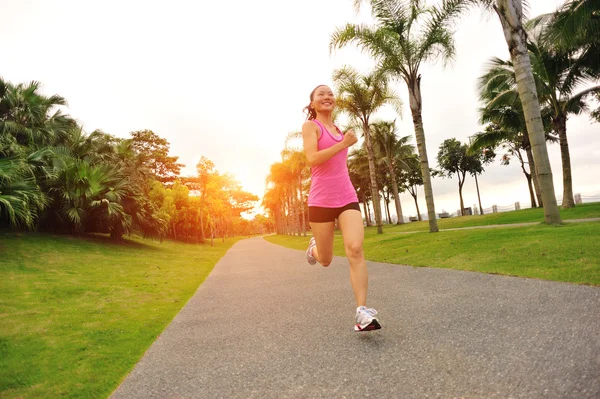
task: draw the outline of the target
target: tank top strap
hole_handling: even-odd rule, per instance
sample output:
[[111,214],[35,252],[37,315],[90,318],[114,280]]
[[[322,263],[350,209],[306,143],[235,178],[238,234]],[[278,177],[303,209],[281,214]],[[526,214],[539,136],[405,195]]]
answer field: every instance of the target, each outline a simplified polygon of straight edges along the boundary
[[316,119],[312,119],[312,121],[318,125],[320,129],[321,134],[319,136],[317,141],[320,141],[324,134],[325,130],[324,126],[317,120]]
[[324,126],[316,119],[312,119],[313,122],[317,124],[320,128],[322,133],[324,132]]

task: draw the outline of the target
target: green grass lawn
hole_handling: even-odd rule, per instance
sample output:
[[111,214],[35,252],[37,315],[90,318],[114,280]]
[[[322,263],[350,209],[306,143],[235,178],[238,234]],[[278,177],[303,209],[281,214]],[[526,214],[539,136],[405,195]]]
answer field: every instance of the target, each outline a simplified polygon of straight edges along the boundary
[[[532,226],[466,230],[444,231],[433,234],[426,232],[417,232],[413,234],[396,234],[390,233],[378,235],[371,231],[366,235],[364,244],[365,256],[368,260],[413,266],[417,267],[424,266],[465,270],[594,285],[600,285],[600,221],[587,223],[572,223],[557,227],[540,224]],[[269,242],[300,250],[306,250],[307,237],[287,236],[278,235],[265,237]],[[342,238],[338,231],[334,243],[336,256],[344,256]],[[384,228],[384,232],[391,230]]]
[[102,237],[88,238],[0,232],[0,398],[100,398],[108,396],[138,361],[146,350],[188,300],[216,263],[236,240],[215,241],[215,246],[165,242],[161,243],[138,239],[128,239],[123,243],[114,243]]
[[[442,219],[438,219],[438,228],[443,229],[467,227],[485,225],[508,224],[518,223],[541,222],[544,220],[543,208],[533,208],[518,211],[504,212],[493,214],[487,214],[479,216],[465,216]],[[600,203],[580,204],[573,208],[560,210],[562,220],[592,218],[600,218]],[[429,226],[428,221],[413,222],[402,225],[384,225],[384,231],[387,232],[429,231]],[[366,229],[366,234],[376,234],[376,227],[371,227]]]

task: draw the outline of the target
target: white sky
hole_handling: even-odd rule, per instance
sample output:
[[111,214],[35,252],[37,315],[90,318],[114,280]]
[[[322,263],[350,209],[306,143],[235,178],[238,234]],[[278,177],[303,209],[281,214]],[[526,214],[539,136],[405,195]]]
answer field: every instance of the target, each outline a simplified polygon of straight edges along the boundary
[[[270,165],[279,160],[286,133],[300,130],[304,119],[302,108],[307,104],[310,91],[319,83],[331,84],[332,70],[347,64],[367,73],[373,62],[352,46],[329,55],[328,46],[333,30],[349,22],[369,22],[368,7],[356,16],[352,0],[165,1],[0,0],[0,49],[0,76],[14,83],[33,80],[42,81],[44,93],[61,95],[69,101],[68,111],[90,132],[96,128],[123,138],[134,130],[150,129],[171,142],[171,153],[186,165],[183,174],[194,174],[196,161],[203,155],[214,161],[218,171],[235,173],[246,190],[262,196]],[[423,114],[430,164],[435,167],[438,147],[445,138],[455,137],[463,141],[482,128],[478,125],[476,82],[490,56],[509,57],[497,16],[475,9],[463,18],[455,36],[458,57],[449,65],[426,65],[422,68]],[[591,123],[587,115],[569,119],[568,126],[575,193],[600,194],[600,145],[597,137],[600,125]],[[529,201],[526,181],[517,163],[504,167],[497,162],[489,167],[479,180],[484,208]],[[459,208],[457,180],[433,179],[436,210],[453,212]],[[414,135],[406,87],[399,84],[396,89],[406,104],[403,119],[399,123],[401,135]],[[549,147],[557,196],[562,197],[562,179],[558,144]],[[530,0],[530,16],[553,11],[562,0]],[[469,177],[464,188],[465,205],[476,203],[475,182]],[[414,203],[407,193],[401,196],[405,216],[415,213]],[[383,118],[395,118],[388,109],[379,115]],[[421,197],[421,212],[427,212]]]

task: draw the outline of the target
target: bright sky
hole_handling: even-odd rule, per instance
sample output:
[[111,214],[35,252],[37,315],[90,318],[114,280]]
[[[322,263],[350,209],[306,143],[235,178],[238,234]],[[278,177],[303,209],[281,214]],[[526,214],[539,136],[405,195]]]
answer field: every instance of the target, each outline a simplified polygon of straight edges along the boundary
[[[60,94],[69,101],[69,112],[90,132],[97,128],[123,138],[133,130],[150,129],[171,142],[171,155],[176,155],[186,166],[183,174],[194,174],[196,161],[203,155],[214,161],[218,170],[235,174],[246,190],[262,196],[270,164],[279,161],[287,132],[299,131],[304,120],[302,109],[308,102],[309,92],[320,83],[331,84],[331,71],[346,64],[368,73],[372,62],[352,46],[329,55],[328,45],[333,30],[349,22],[369,22],[368,7],[356,16],[352,0],[254,1],[117,1],[87,2],[75,0],[1,0],[0,46],[3,56],[0,65],[0,75],[11,82],[42,81],[45,94]],[[438,147],[445,138],[455,137],[463,141],[482,128],[478,125],[476,82],[490,56],[508,58],[507,47],[496,15],[474,10],[464,17],[455,36],[458,57],[449,65],[426,65],[422,68],[423,114],[430,164],[435,167]],[[571,118],[567,124],[573,171],[574,193],[600,194],[600,146],[597,135],[600,127],[584,115]],[[496,161],[479,180],[484,208],[529,201],[526,181],[517,163],[503,167]],[[436,210],[454,212],[459,208],[457,180],[433,179]],[[401,135],[414,135],[405,85],[398,84],[397,91],[405,102],[404,119],[399,122]],[[562,178],[558,145],[549,148],[557,196],[562,197]],[[553,11],[562,0],[530,0],[530,16]],[[476,202],[475,182],[469,177],[464,189],[466,207]],[[401,198],[406,216],[416,213],[412,198],[405,193]],[[379,115],[383,118],[395,118],[388,109]],[[424,198],[420,199],[421,212],[426,212]]]

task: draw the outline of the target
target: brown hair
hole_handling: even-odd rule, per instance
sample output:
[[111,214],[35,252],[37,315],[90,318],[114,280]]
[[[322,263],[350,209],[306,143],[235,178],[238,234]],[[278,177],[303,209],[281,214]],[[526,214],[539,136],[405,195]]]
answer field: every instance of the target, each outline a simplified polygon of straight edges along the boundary
[[[317,113],[316,115],[316,110],[312,107],[310,103],[303,109],[307,114],[307,120],[312,120],[316,119]],[[327,86],[323,84],[321,84],[314,88],[310,94],[310,102],[314,101],[313,100],[315,91],[320,87],[325,86]]]

